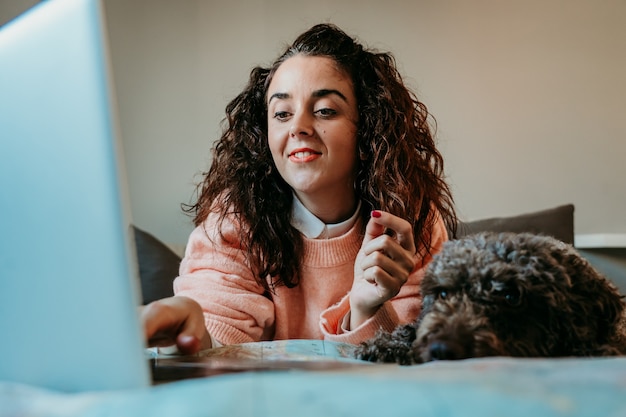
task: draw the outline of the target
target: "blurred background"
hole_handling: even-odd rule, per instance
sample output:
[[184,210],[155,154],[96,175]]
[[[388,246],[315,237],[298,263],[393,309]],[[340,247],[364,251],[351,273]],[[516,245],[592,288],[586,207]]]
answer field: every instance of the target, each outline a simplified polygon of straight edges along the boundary
[[[183,246],[192,227],[191,218],[182,212],[180,204],[193,201],[195,186],[210,163],[212,142],[219,136],[225,105],[242,89],[253,66],[267,65],[299,34],[317,22],[333,22],[370,47],[393,52],[406,82],[428,107],[437,122],[437,139],[461,217],[465,220],[514,215],[567,203],[575,203],[575,230],[577,234],[626,233],[626,3],[622,0],[537,0],[515,1],[483,0],[389,0],[385,1],[355,0],[305,2],[294,0],[104,0],[117,98],[135,224],[171,245]],[[25,0],[0,0],[0,25],[38,2]]]

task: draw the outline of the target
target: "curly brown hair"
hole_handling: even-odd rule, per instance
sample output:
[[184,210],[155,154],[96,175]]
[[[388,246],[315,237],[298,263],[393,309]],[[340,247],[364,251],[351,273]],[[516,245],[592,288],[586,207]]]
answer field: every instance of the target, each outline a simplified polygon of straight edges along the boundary
[[293,195],[292,190],[279,174],[272,159],[267,139],[267,89],[278,67],[286,60],[296,55],[329,57],[352,78],[358,107],[357,158],[360,162],[355,185],[357,194],[362,201],[361,215],[365,226],[373,208],[383,210],[412,222],[416,247],[424,253],[430,252],[430,230],[436,220],[436,213],[440,214],[449,230],[456,231],[456,216],[451,193],[443,175],[443,158],[436,148],[430,126],[428,110],[404,84],[392,54],[366,49],[354,39],[332,24],[318,24],[299,36],[269,68],[257,67],[252,70],[246,88],[227,105],[222,134],[213,149],[213,162],[198,190],[197,203],[186,207],[187,212],[195,213],[194,223],[199,226],[212,211],[218,211],[221,221],[232,215],[238,223],[248,228],[248,233],[241,236],[243,247],[247,248],[250,265],[259,283],[269,290],[276,285],[295,286],[299,283],[299,264],[303,249],[303,237],[290,223]]

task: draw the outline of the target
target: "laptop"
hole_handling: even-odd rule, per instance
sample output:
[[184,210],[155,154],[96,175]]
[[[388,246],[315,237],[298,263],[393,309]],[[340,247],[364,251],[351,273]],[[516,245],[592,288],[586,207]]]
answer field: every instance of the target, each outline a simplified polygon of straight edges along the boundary
[[212,349],[192,356],[169,355],[145,348],[137,310],[141,300],[121,142],[116,125],[115,101],[110,76],[103,10],[99,0],[48,0],[0,29],[0,234],[1,238],[0,259],[0,380],[27,384],[69,392],[142,388],[153,384],[246,371],[330,370],[366,364],[351,357],[353,345],[317,340],[266,341]]
[[42,3],[0,28],[0,332],[0,379],[70,392],[140,388],[150,385],[150,372],[137,313],[139,302],[139,285],[132,243],[124,167],[116,119],[107,52],[103,7],[98,0],[50,0]]

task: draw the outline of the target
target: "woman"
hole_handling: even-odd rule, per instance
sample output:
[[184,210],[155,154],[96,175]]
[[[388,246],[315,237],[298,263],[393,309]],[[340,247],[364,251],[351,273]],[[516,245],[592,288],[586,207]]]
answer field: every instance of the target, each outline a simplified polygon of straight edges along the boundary
[[373,336],[381,328],[388,330],[416,318],[420,308],[419,283],[425,266],[447,238],[446,228],[454,230],[456,222],[451,193],[443,178],[443,162],[431,135],[426,107],[405,87],[390,54],[367,50],[344,32],[331,24],[320,24],[301,34],[270,68],[253,68],[248,85],[227,107],[226,127],[214,150],[214,160],[204,179],[197,203],[189,208],[195,215],[196,228],[191,234],[174,288],[176,296],[150,304],[141,311],[149,345],[175,344],[183,354],[226,344],[278,339],[311,338],[358,343]]

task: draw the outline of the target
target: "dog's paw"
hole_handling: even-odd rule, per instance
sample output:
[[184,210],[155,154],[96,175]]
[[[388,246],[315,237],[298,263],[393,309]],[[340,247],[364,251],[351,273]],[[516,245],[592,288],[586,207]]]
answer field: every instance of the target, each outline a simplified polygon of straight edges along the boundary
[[355,349],[354,354],[357,359],[379,363],[397,363],[401,365],[411,365],[417,363],[411,348],[411,344],[404,340],[393,338],[391,334],[386,333],[378,335],[374,338],[362,343]]
[[385,362],[381,356],[379,351],[374,345],[364,342],[357,346],[357,347],[354,351],[354,355],[356,359],[372,362]]

